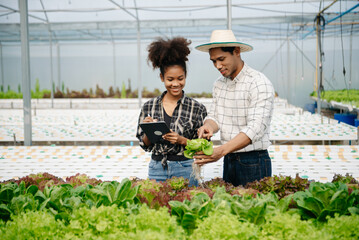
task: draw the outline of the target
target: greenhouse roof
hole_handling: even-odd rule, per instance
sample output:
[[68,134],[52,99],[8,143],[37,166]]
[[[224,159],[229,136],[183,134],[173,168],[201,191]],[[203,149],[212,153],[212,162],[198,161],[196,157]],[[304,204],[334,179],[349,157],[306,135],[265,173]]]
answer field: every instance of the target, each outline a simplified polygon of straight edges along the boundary
[[[275,0],[271,1],[257,0],[234,0],[230,1],[218,0],[209,1],[201,0],[197,1],[185,0],[160,0],[154,1],[140,0],[28,0],[29,40],[33,42],[49,41],[50,37],[54,41],[129,41],[137,39],[137,29],[139,25],[141,39],[152,39],[158,36],[175,36],[179,35],[194,39],[208,39],[212,29],[227,29],[227,3],[231,4],[231,26],[236,35],[242,39],[278,39],[291,38],[302,39],[315,36],[314,25],[314,19],[321,10],[325,21],[324,34],[329,36],[340,34],[358,34],[359,26],[358,1],[314,0]],[[8,0],[1,0],[0,5],[0,43],[20,42],[20,18],[18,1]]]

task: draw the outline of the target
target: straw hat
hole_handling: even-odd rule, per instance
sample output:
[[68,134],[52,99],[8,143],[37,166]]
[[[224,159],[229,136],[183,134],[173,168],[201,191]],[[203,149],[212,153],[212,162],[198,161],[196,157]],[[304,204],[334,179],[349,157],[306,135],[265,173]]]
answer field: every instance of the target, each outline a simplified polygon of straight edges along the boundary
[[245,43],[239,42],[236,39],[232,31],[233,30],[214,30],[211,35],[210,42],[195,47],[196,49],[200,51],[207,52],[212,48],[223,47],[240,47],[241,52],[245,52],[253,50],[252,46]]

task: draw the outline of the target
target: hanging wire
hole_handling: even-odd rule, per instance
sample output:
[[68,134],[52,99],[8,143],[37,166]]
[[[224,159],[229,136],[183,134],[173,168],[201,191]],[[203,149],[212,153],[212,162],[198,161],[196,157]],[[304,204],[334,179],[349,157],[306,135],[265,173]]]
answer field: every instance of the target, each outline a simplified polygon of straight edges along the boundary
[[[283,84],[279,75],[279,52],[281,48],[280,39],[281,41],[280,35],[277,39],[276,43],[278,43],[279,48],[277,48],[278,50],[275,54],[276,58],[275,56],[275,65],[276,69],[275,74],[276,75],[275,78],[277,82],[278,86],[278,89],[283,88],[281,92],[284,94],[285,92],[283,86],[284,82]],[[280,24],[279,25],[280,27]],[[268,63],[269,65],[269,62]]]
[[319,12],[323,11],[321,10],[322,8],[323,0],[321,0],[319,6]]
[[[293,79],[291,72],[292,72],[291,66],[290,68],[291,61],[290,50],[289,33],[289,23],[287,23],[287,27],[286,31],[287,35],[286,34],[287,42],[287,77],[288,77],[287,81],[288,85],[287,90],[290,98],[292,96],[294,97],[291,99],[290,99],[292,102],[296,95],[295,92],[295,90],[291,95],[291,89],[290,87],[293,82],[295,87],[296,79],[296,74]],[[289,100],[289,98],[287,99]]]
[[[351,88],[352,80],[352,51],[350,51],[350,68],[349,83],[349,88]],[[350,50],[352,50],[352,45],[353,29],[353,24],[351,24],[350,37]]]
[[[298,49],[294,49],[296,50],[295,53],[295,82],[297,82],[298,74]],[[298,41],[298,39],[295,40]]]
[[[331,79],[335,81],[335,37],[334,35],[333,57],[333,63],[332,70],[333,68]],[[327,29],[323,27],[322,34],[322,38],[321,36],[322,42],[321,48],[324,49],[324,30],[326,30],[326,35],[328,39],[328,31]],[[335,90],[335,88],[331,83],[331,82],[326,79],[324,75],[322,79],[322,81],[323,79],[330,88],[328,89],[332,89]],[[325,95],[325,91],[324,86],[321,86],[321,88],[323,92],[323,96]],[[328,26],[326,21],[325,23],[324,21],[324,25],[327,26]],[[324,59],[324,51],[322,55]],[[326,10],[328,8],[327,6]],[[336,27],[335,25],[334,28]]]
[[[349,95],[349,89],[346,80],[346,74],[345,63],[344,52],[343,35],[342,18],[341,16],[340,18],[340,29],[341,45],[342,54],[343,70],[343,78],[347,92],[347,95],[350,105],[351,103]],[[342,14],[342,0],[340,0],[340,14]]]
[[274,13],[272,12],[287,14],[297,14],[300,12],[293,11],[289,11],[274,9],[269,9],[253,7],[243,6],[236,5],[232,5],[233,8],[240,8],[252,10],[265,12],[269,12]]
[[[318,91],[318,88],[321,95],[317,97],[321,97],[325,95],[325,91],[324,91],[322,70],[323,66],[323,60],[324,52],[321,50],[323,49],[322,46],[324,34],[325,20],[322,14],[325,10],[329,8],[335,1],[325,8],[321,9],[322,7],[322,3],[324,6],[323,0],[320,3],[319,8],[319,12],[315,18],[314,20],[316,27],[320,29],[321,30],[320,35],[320,39],[316,41],[318,46],[317,48],[317,52],[318,50],[320,55],[320,59],[321,59],[318,67],[319,67],[321,72],[320,77],[320,79],[318,79],[318,69],[316,69],[316,80],[317,78],[316,85],[317,89]],[[318,31],[318,30],[319,29],[315,30]]]
[[[301,69],[302,71],[301,80],[304,81],[304,46],[303,48],[304,39],[301,39],[301,59],[302,63],[301,61],[302,69]],[[303,6],[304,2],[303,0],[302,3],[302,17],[301,21],[302,25],[301,29],[302,33],[302,36],[304,36],[304,4]]]
[[[321,27],[321,48],[323,51],[324,47],[324,42],[325,44],[324,38],[325,40],[324,35],[324,33],[326,29],[326,25],[325,27],[326,23],[324,16],[323,19],[323,23],[322,23],[323,25]],[[321,52],[322,56],[322,61],[325,61],[325,55],[324,51]]]
[[[286,87],[283,88],[284,92],[286,92],[286,90],[284,90],[288,87],[285,86],[286,85],[284,84],[288,82],[284,80],[284,76],[283,63],[283,51],[281,47],[279,54],[280,58],[280,66],[281,78],[281,82],[284,83],[280,85],[284,86]],[[282,34],[281,27],[282,29],[282,24],[280,24],[280,26],[279,39],[282,39]],[[289,94],[287,91],[287,100],[288,98],[288,94]]]
[[[343,33],[342,22],[342,18],[340,18],[340,30],[341,46],[342,54],[343,70],[344,81],[346,85],[347,88],[347,86],[345,78],[346,73],[345,66],[344,50],[343,41]],[[342,1],[340,0],[340,12],[342,11],[341,7],[341,3]]]
[[[336,52],[336,35],[334,35],[333,40],[333,61],[332,74],[331,79],[333,83],[336,83],[335,74],[335,62],[336,56],[335,58]],[[336,25],[334,25],[334,33],[336,30]]]
[[[325,27],[325,19],[323,16],[323,27],[320,28],[322,28],[321,33],[321,50],[320,54],[322,55],[322,69],[324,64],[323,63],[325,60],[325,54],[323,50],[324,48],[324,42],[325,44],[324,37],[324,33],[326,28]],[[320,85],[321,91],[324,97],[325,94],[325,91],[323,83],[324,78],[325,78],[323,70],[322,71],[322,79],[320,79]]]
[[[278,52],[274,55],[276,55],[275,60],[275,65],[276,69],[275,74],[275,78],[278,85],[278,89],[284,85],[280,83],[282,82],[278,79],[280,79],[279,76],[279,67],[278,60],[279,62],[278,57]],[[277,42],[280,47],[280,36],[278,40],[277,38],[276,44]],[[286,91],[283,91],[283,95],[285,92]]]

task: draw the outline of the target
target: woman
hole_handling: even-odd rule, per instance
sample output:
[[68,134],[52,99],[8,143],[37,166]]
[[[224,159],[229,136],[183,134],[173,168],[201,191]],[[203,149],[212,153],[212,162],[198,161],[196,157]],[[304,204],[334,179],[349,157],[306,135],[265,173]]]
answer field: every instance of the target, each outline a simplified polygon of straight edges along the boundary
[[187,159],[183,154],[188,139],[192,139],[197,138],[197,129],[202,126],[204,119],[207,114],[205,106],[193,99],[185,95],[183,89],[185,87],[187,71],[186,64],[190,50],[188,46],[192,43],[185,38],[179,37],[171,39],[158,39],[150,44],[148,48],[148,61],[152,63],[153,69],[160,69],[160,78],[166,89],[161,96],[151,99],[143,105],[139,118],[138,123],[144,122],[165,121],[171,132],[164,135],[159,143],[151,143],[139,125],[136,136],[139,140],[140,146],[146,151],[152,152],[152,158],[149,165],[149,179],[154,179],[157,181],[164,181],[174,176],[179,177],[183,177],[189,179],[190,186],[198,184],[192,175],[192,167],[193,159]]

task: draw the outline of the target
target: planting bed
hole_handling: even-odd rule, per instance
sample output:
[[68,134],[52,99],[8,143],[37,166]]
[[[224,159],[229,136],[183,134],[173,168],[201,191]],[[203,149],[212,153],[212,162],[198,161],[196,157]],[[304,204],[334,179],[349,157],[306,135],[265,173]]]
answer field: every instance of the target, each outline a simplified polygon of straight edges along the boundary
[[225,183],[220,178],[205,182],[204,188],[188,188],[188,182],[181,178],[174,178],[161,183],[140,179],[104,182],[89,178],[85,175],[75,175],[63,180],[47,173],[29,175],[17,181],[10,181],[0,184],[0,239],[7,239],[209,239],[358,239],[359,235],[355,230],[359,223],[359,197],[358,182],[350,176],[336,175],[332,183],[310,182],[306,179],[281,176],[268,177],[256,182],[250,183],[244,188]]
[[[19,146],[14,147],[10,146],[0,146],[0,180],[4,180],[14,178],[18,178],[36,172],[48,172],[60,177],[64,177],[72,175],[78,172],[84,173],[92,177],[104,180],[121,180],[125,178],[136,177],[143,178],[147,178],[148,165],[150,158],[150,154],[143,151],[140,147],[136,146],[131,147],[127,146],[33,146],[29,147]],[[297,173],[302,177],[318,181],[325,182],[330,181],[333,177],[335,173],[342,174],[351,173],[355,178],[359,178],[359,151],[358,146],[310,145],[274,145],[269,148],[269,153],[272,159],[272,170],[273,174],[280,174],[294,177]],[[220,160],[217,162],[205,165],[202,169],[202,176],[206,181],[216,177],[222,177],[222,168],[223,162]]]
[[[34,143],[39,142],[97,142],[106,141],[126,143],[137,143],[138,141],[135,137],[139,111],[135,109],[105,110],[80,110],[38,110],[32,120],[32,129],[33,135],[32,140]],[[272,119],[270,138],[273,141],[339,141],[348,144],[358,140],[357,128],[343,123],[339,123],[335,120],[323,117],[323,123],[321,123],[321,116],[304,112],[303,114],[289,115],[278,112],[275,112]],[[20,110],[0,110],[0,142],[14,143],[14,137],[18,141],[24,141],[24,135],[23,112]],[[220,138],[220,133],[216,133],[212,140],[218,142]]]

